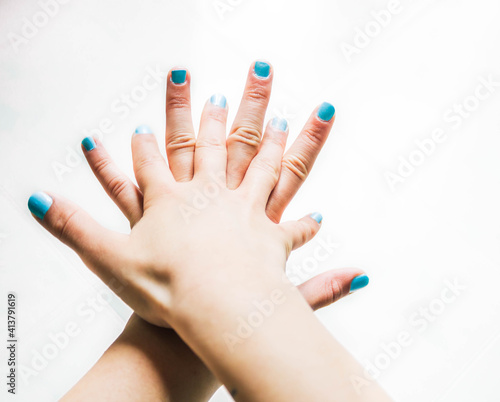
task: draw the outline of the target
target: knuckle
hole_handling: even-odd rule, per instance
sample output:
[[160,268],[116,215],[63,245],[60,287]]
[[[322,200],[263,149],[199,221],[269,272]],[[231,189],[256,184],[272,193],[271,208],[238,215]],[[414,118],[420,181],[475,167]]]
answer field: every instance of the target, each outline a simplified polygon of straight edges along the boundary
[[226,121],[226,109],[225,109],[218,107],[212,107],[207,113],[207,118],[214,121],[225,125]]
[[166,144],[166,148],[167,154],[180,150],[194,149],[196,142],[195,138],[191,134],[184,132],[171,132],[169,136],[168,140]]
[[254,127],[246,126],[239,127],[229,136],[228,141],[229,144],[240,143],[248,146],[257,150],[260,145],[261,139],[261,135],[262,135],[260,130]]
[[306,243],[307,243],[309,237],[308,232],[309,229],[307,228],[302,227],[300,231],[299,239],[300,243],[298,244],[302,245]]
[[65,239],[69,239],[71,236],[71,232],[73,229],[73,223],[76,219],[78,215],[79,211],[76,209],[61,217],[57,222],[55,226],[57,237],[60,241],[64,241]]
[[265,157],[259,157],[254,160],[254,167],[263,171],[269,175],[276,181],[278,180],[280,173],[280,168],[279,164],[276,164],[272,159]]
[[247,96],[245,96],[249,101],[254,102],[260,104],[267,104],[267,103],[269,99],[269,89],[267,86],[260,84],[253,84],[247,91],[245,95]]
[[188,97],[180,95],[176,95],[167,99],[166,105],[167,109],[175,110],[176,109],[189,109],[190,107],[190,101]]
[[329,304],[335,302],[340,299],[343,295],[343,289],[341,285],[337,279],[331,279],[325,283],[325,292],[327,296],[327,300]]
[[307,177],[309,173],[308,165],[304,160],[304,158],[299,155],[289,155],[284,157],[282,161],[282,165],[283,169],[286,169],[294,174],[299,180],[304,181]]
[[310,224],[303,220],[299,220],[300,228],[299,226],[300,234],[300,240],[302,245],[305,244],[313,237],[314,233],[314,229]]
[[108,181],[107,186],[108,191],[112,198],[117,199],[123,194],[128,187],[128,183],[129,184],[127,180],[119,176],[115,176]]
[[102,158],[94,163],[93,168],[96,174],[102,176],[107,168],[111,165],[111,161],[110,160],[106,158]]
[[305,128],[303,132],[304,135],[307,141],[311,142],[314,146],[320,145],[318,146],[322,145],[325,139],[324,131],[323,127],[318,124],[311,124],[311,125]]
[[198,139],[196,142],[196,149],[207,148],[214,149],[225,150],[225,143],[223,143],[219,140],[216,138],[210,137],[206,137],[208,138]]
[[144,169],[147,169],[156,166],[157,166],[164,160],[160,157],[158,156],[149,156],[149,157],[142,159],[136,162],[135,169],[136,174],[141,174]]

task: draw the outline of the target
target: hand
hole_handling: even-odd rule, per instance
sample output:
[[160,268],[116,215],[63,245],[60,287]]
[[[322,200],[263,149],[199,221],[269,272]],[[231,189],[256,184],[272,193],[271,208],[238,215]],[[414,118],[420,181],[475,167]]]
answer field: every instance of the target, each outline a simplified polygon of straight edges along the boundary
[[[142,214],[142,210],[141,206],[142,196],[141,191],[135,186],[119,172],[107,156],[101,144],[97,143],[97,150],[86,154],[91,166],[92,166],[101,182],[124,212],[128,215],[131,222],[132,227]],[[288,187],[287,196],[281,198],[281,203],[269,203],[271,206],[268,211],[268,215],[275,213],[280,216],[284,207],[289,201],[300,185],[306,174],[296,174],[304,171],[303,168],[309,170],[324,141],[318,141],[318,133],[315,133],[315,141],[312,141],[312,147],[303,147],[309,145],[307,138],[310,138],[310,131],[303,131],[309,135],[304,142],[301,134],[288,155],[288,160],[283,159],[283,163],[284,169],[277,187],[275,188],[280,188],[280,183],[284,183],[283,189]],[[327,303],[337,296],[347,288],[347,293],[352,279],[357,273],[345,271],[335,275],[335,272],[326,273],[317,278],[301,285],[307,299],[307,295],[314,296],[310,301],[315,308]],[[335,281],[331,283],[339,283],[339,280],[343,280],[343,285],[333,287],[333,290],[340,290],[340,292],[317,292],[318,289],[322,291],[326,289],[332,289],[332,287],[323,285],[330,283],[321,281],[329,278]],[[300,158],[304,154],[310,158],[303,163]],[[291,180],[282,180],[284,176],[283,172],[289,172],[288,178]],[[245,149],[245,142],[242,143],[243,147],[238,148],[237,152]],[[247,86],[247,90],[252,87],[250,78]],[[245,97],[239,110],[244,109],[245,101]],[[171,168],[173,173],[175,168],[170,159]],[[291,151],[294,149],[300,156],[294,155]],[[302,170],[296,168],[297,161],[302,162],[298,165]],[[89,139],[85,139],[94,142],[92,150],[95,149],[95,142]],[[233,182],[239,180],[233,175]],[[243,166],[246,158],[241,158]],[[273,212],[272,205],[277,206]],[[232,144],[239,144],[236,140]],[[325,139],[329,131],[326,131]],[[274,198],[280,200],[280,196]],[[189,100],[186,106],[189,107]],[[102,153],[99,158],[99,151]],[[184,179],[179,176],[179,180]],[[336,275],[339,279],[334,279]],[[228,167],[228,176],[230,170]],[[238,172],[236,168],[236,177]],[[235,136],[229,138],[237,138]],[[272,194],[280,194],[276,192]]]
[[[249,73],[244,96],[228,142],[228,186],[235,187],[239,185],[260,141],[260,134],[271,87],[272,71],[264,79],[256,75],[252,66]],[[284,209],[307,175],[330,130],[332,121],[324,123],[314,113],[302,132],[282,161],[283,169],[275,190],[270,197],[266,212],[274,220],[279,219]],[[167,152],[173,176],[180,181],[191,180],[193,171],[194,137],[191,121],[189,102],[189,86],[190,78],[188,73],[184,84],[178,85],[169,79],[167,97]],[[143,215],[141,191],[117,169],[99,142],[90,152],[85,152],[91,166],[105,188],[130,221],[132,228]],[[325,305],[349,291],[349,285],[352,278],[361,272],[357,270],[348,270],[337,273],[332,272],[313,279],[300,286],[313,308]],[[213,110],[226,109],[211,106]]]

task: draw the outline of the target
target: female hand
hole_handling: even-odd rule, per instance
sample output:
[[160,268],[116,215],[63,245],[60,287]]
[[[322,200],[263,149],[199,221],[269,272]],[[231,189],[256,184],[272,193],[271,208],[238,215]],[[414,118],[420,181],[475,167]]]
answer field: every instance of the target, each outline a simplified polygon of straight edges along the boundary
[[[100,180],[113,196],[118,205],[127,213],[130,218],[132,226],[138,219],[141,222],[148,222],[146,219],[139,219],[142,212],[140,207],[142,195],[140,190],[131,185],[131,182],[123,179],[123,175],[117,172],[112,163],[107,157],[101,157],[101,159],[97,158],[94,159],[94,167]],[[267,188],[269,192],[273,189],[277,179],[279,169],[275,163],[278,161],[277,154],[281,160],[281,156],[280,149],[282,152],[284,145],[283,139],[286,134],[286,124],[278,120],[274,120],[274,126],[268,128],[268,133],[265,137],[261,151],[265,150],[268,152],[259,153],[256,159],[261,162],[251,163],[249,171],[255,170],[255,177],[252,184],[248,185],[250,190],[254,189],[258,189],[258,182],[260,178],[267,182]],[[171,180],[167,185],[167,181],[161,181],[157,175],[156,177],[150,176],[152,172],[151,166],[160,166],[158,159],[157,149],[155,150],[151,147],[152,143],[149,139],[146,145],[133,145],[134,149],[134,160],[136,169],[136,173],[140,187],[144,190],[146,202],[147,203],[149,198],[148,193],[151,193],[151,208],[156,205],[165,206],[169,203],[162,204],[161,202],[156,203],[155,198],[157,197],[160,199],[170,192],[169,191],[166,186],[171,184]],[[305,155],[309,155],[310,159],[305,161],[305,163],[292,153],[290,151],[288,162],[283,158],[283,166],[287,168],[283,171],[288,173],[290,179],[288,183],[283,179],[283,188],[288,189],[285,193],[285,197],[274,197],[280,202],[271,203],[272,197],[268,200],[271,207],[268,212],[271,211],[271,216],[274,212],[278,219],[289,200],[296,191],[300,185],[301,181],[305,178],[305,174],[299,174],[304,172],[304,168],[308,170],[309,167],[311,167],[316,155],[324,141],[317,142],[318,137],[315,137],[316,141],[314,141],[312,149],[306,147]],[[221,167],[220,160],[216,161],[214,157],[210,158],[221,150],[220,135],[213,136],[208,132],[205,139],[206,143],[205,145],[201,140],[196,145],[196,147],[201,150],[199,159],[195,157],[195,165],[204,166],[203,155],[206,153],[200,149],[207,148],[206,154],[209,161],[206,163],[208,175],[209,176],[201,174],[198,176],[201,177],[200,182],[206,185],[213,185],[214,183],[221,186],[222,182],[220,179],[223,175],[223,171],[218,169]],[[284,249],[286,256],[290,250],[295,245],[300,245],[314,234],[318,227],[311,223],[311,218],[307,218],[299,224],[289,224],[280,229],[279,235],[284,237],[283,241],[285,244]],[[207,105],[205,113],[205,120],[207,125],[212,125],[217,128],[217,123],[221,123],[225,117],[221,112]],[[230,136],[228,142],[228,149],[230,149],[229,143],[236,144],[236,152],[243,152],[243,156],[248,153],[248,150],[252,148],[253,143],[248,144],[244,141],[239,142],[235,140],[231,142],[231,138],[236,138],[239,132],[239,138],[249,138],[244,136],[241,136],[242,132],[240,128],[233,137]],[[101,272],[102,264],[106,265],[106,259],[102,260],[100,254],[97,260],[89,253],[91,257],[84,257],[88,253],[84,253],[83,258],[89,258],[90,264],[93,268],[99,270],[96,272]],[[300,136],[291,151],[295,148],[295,151],[302,155],[304,144],[308,145],[308,141],[304,142],[303,136]],[[188,223],[193,214],[198,216],[200,211],[192,210],[188,204],[187,209],[183,210],[188,212],[188,216],[186,213],[181,213],[185,221],[184,223]],[[340,287],[342,293],[346,287],[346,284],[349,284],[352,278],[352,273],[344,272],[344,274],[339,276],[344,278],[344,286]],[[230,181],[234,183],[238,181],[237,174],[238,172],[236,168],[231,180],[230,177],[230,169],[228,166],[228,187]],[[330,128],[316,131],[317,123],[315,128],[313,125],[315,136],[324,132],[324,137],[325,139]],[[149,285],[146,285],[151,295],[151,290],[154,290],[155,281],[150,281],[151,277],[147,281]],[[262,206],[256,201],[260,198],[266,202],[265,206],[267,202],[266,196],[262,197],[257,197],[254,201],[253,207]],[[155,188],[153,187],[164,186],[163,190],[156,193],[152,190],[147,190],[148,187]],[[317,306],[326,302],[324,297],[320,297],[317,301],[312,303],[312,304]],[[159,228],[157,226],[147,223],[143,226],[146,228],[144,233],[148,232],[150,228]],[[184,203],[179,203],[179,199],[172,203],[176,205],[182,210],[185,205]],[[223,106],[221,105],[219,97],[219,102],[212,102],[216,105],[212,105],[220,108],[225,109],[225,100]],[[67,233],[66,230],[67,224],[64,224],[57,233]],[[320,109],[318,112],[318,116],[313,116],[317,119],[315,120],[323,122],[321,118],[317,118],[325,111]],[[104,278],[109,280],[109,275],[110,271],[108,265],[108,270],[104,269],[105,273]],[[128,279],[125,275],[122,277],[118,277],[120,282],[124,282],[123,279],[128,283]],[[140,288],[142,287],[137,284],[141,281],[141,276],[135,278],[137,281],[134,285]],[[63,238],[69,238],[68,244],[74,244],[70,236],[63,235]],[[170,159],[170,167],[174,175],[175,166]],[[151,267],[151,260],[144,265],[146,269]],[[141,169],[145,171],[149,171],[149,173],[145,173],[141,181]],[[131,200],[135,200],[135,202],[120,202],[120,200],[128,199]],[[75,209],[70,216],[72,216],[74,221],[74,215],[80,213]],[[307,125],[304,131],[308,136],[309,139],[311,131],[307,131]],[[92,147],[90,150],[95,149],[95,141],[92,146],[93,141],[89,140]],[[297,170],[297,161],[301,162],[299,165],[303,170]],[[311,290],[316,286],[307,286],[303,288]],[[184,152],[184,155],[180,158],[187,159],[185,155],[189,155],[189,152]],[[154,278],[160,271],[153,271],[152,274]],[[190,178],[186,176],[183,178],[179,176],[179,180],[186,180]],[[57,225],[49,226],[52,230],[57,229]],[[233,230],[234,226],[228,225],[229,231]],[[183,149],[182,147],[178,147],[173,150],[177,151]],[[115,242],[123,241],[123,239],[118,239],[116,236]],[[165,305],[163,305],[157,310],[161,312]],[[272,205],[277,205],[273,213]],[[203,123],[200,132],[200,137],[203,130]],[[230,201],[229,205],[231,205],[232,197],[228,197]],[[142,277],[142,279],[148,278],[148,274]],[[329,298],[331,299],[332,292],[326,292],[330,295]],[[151,158],[148,157],[148,154],[155,155]],[[180,200],[186,200],[186,198],[181,196]],[[145,214],[147,214],[149,208],[146,207]],[[333,295],[339,294],[341,292],[333,292]],[[93,165],[88,153],[89,162]],[[283,232],[291,232],[287,235],[284,235]],[[101,144],[97,144],[98,148],[102,148]],[[241,162],[245,162],[245,158],[241,158]],[[197,265],[195,260],[191,266]],[[213,208],[212,213],[217,210],[217,208]],[[189,144],[188,140],[182,144]],[[152,221],[154,221],[155,214],[152,214],[153,218]],[[241,198],[236,198],[237,201],[241,201]],[[128,194],[129,196],[123,197],[124,194]],[[95,250],[91,245],[90,250]],[[204,224],[200,224],[200,228],[204,226]],[[329,275],[323,275],[324,279]],[[169,155],[169,159],[172,154],[170,151]],[[195,180],[197,175],[195,169]],[[188,289],[191,287],[189,286],[183,289]],[[244,104],[244,103],[243,101],[240,111]],[[168,137],[168,127],[167,129],[167,139]],[[167,146],[167,150],[172,149]],[[94,152],[94,156],[96,156],[97,152]],[[345,278],[351,276],[346,281]],[[279,182],[276,188],[279,188]],[[163,320],[161,323],[166,324]],[[167,117],[168,115],[168,107],[167,109]],[[221,206],[225,206],[223,202]],[[245,146],[250,145],[250,148]],[[230,156],[227,157],[230,161]],[[253,208],[250,208],[251,213]],[[138,158],[135,156],[139,154]],[[257,171],[262,170],[261,173]],[[226,199],[226,206],[228,204]],[[132,236],[134,232],[132,229]],[[113,273],[111,277],[113,280]],[[318,292],[315,292],[309,294],[313,294]],[[110,175],[109,173],[115,173]],[[89,248],[86,248],[87,252]],[[153,301],[155,298],[153,295]]]
[[[238,113],[227,141],[227,186],[235,189],[241,182],[251,160],[257,151],[260,141],[264,117],[270,93],[272,80],[272,69],[267,70],[263,62],[256,62],[250,69],[244,95]],[[333,119],[326,121],[318,117],[316,110],[291,148],[283,158],[281,176],[266,206],[266,213],[273,221],[278,221],[285,207],[305,179],[329,133]],[[183,75],[183,71],[175,70],[169,74],[166,105],[167,125],[166,143],[170,169],[176,181],[186,181],[192,179],[194,168],[194,131],[191,124],[189,88],[190,76],[185,74],[183,83],[170,77]],[[129,219],[132,227],[143,216],[142,193],[113,163],[99,142],[88,137],[84,142],[90,150],[85,150],[85,154],[95,174],[113,199]],[[303,284],[300,289],[313,307],[319,307],[330,303],[336,299],[349,292],[350,283],[355,276],[362,273],[358,270],[351,269],[337,272],[326,273]],[[219,113],[219,119],[227,111],[224,98],[216,98],[224,107],[208,104],[208,113]],[[200,211],[185,203],[181,210],[187,220]],[[111,278],[111,284],[115,284],[115,280],[124,281],[123,277]],[[64,210],[62,215],[70,216],[72,212]],[[220,144],[225,137],[219,133]],[[217,180],[217,174],[224,175],[221,171],[212,177]],[[323,109],[328,111],[328,106],[322,105]],[[57,223],[63,223],[60,215]],[[53,226],[52,230],[58,232],[57,228]],[[206,121],[213,120],[213,116]]]

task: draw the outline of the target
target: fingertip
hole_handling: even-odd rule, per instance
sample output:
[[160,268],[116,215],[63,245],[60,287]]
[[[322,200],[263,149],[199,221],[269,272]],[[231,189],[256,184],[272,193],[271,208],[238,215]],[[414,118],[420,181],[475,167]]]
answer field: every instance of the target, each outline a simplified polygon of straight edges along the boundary
[[328,122],[332,120],[334,118],[335,114],[335,107],[331,104],[327,102],[323,102],[317,109],[317,110],[316,114],[319,119],[324,122]]
[[274,117],[271,121],[271,126],[276,129],[281,131],[286,132],[288,131],[288,123],[286,119],[278,117]]
[[176,68],[171,69],[169,73],[169,80],[174,84],[179,86],[184,84],[189,81],[188,80],[189,76],[188,71],[186,68],[178,67],[174,67]]
[[147,125],[143,124],[144,125],[140,125],[135,129],[134,134],[153,134],[153,130]]
[[321,224],[323,219],[323,217],[321,213],[317,212],[312,212],[314,213],[309,214],[309,217],[316,221],[319,224]]
[[82,145],[85,151],[87,152],[91,151],[96,148],[97,145],[95,140],[93,139],[95,138],[88,136],[90,137],[85,137],[82,141]]
[[364,274],[356,276],[351,282],[350,287],[350,292],[353,292],[357,290],[361,289],[365,287],[369,284],[369,277],[365,274]]
[[272,71],[272,67],[270,63],[260,60],[258,60],[253,63],[253,72],[256,77],[260,79],[266,79],[270,76]]
[[41,220],[43,220],[46,214],[49,210],[53,203],[53,199],[49,195],[41,191],[33,193],[30,197],[28,201],[28,207],[31,213],[35,216]]
[[225,96],[221,94],[217,93],[218,94],[214,94],[210,97],[209,101],[212,105],[225,109],[227,105],[227,100]]

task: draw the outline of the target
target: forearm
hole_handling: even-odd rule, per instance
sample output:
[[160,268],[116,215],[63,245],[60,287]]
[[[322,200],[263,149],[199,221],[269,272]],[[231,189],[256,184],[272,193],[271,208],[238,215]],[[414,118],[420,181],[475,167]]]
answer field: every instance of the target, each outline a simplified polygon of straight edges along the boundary
[[197,292],[197,298],[183,298],[179,311],[183,317],[173,322],[176,329],[183,338],[225,385],[236,400],[253,401],[271,400],[276,401],[313,400],[330,401],[388,401],[389,399],[376,384],[363,388],[363,392],[359,395],[351,381],[354,376],[363,376],[362,368],[328,332],[315,317],[312,311],[296,289],[282,281],[275,281],[272,285],[268,284],[257,290],[242,286],[232,287],[230,293],[215,292],[213,284]]
[[123,332],[104,354],[95,365],[67,394],[61,401],[78,401],[82,400],[107,401],[207,401],[220,385],[214,376],[173,330],[154,326],[134,315]]

